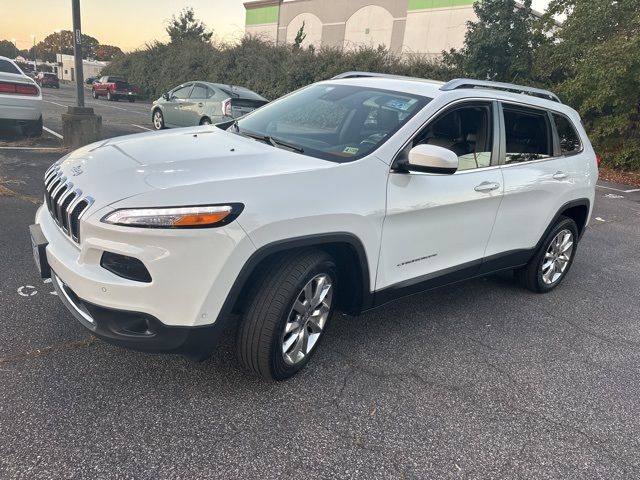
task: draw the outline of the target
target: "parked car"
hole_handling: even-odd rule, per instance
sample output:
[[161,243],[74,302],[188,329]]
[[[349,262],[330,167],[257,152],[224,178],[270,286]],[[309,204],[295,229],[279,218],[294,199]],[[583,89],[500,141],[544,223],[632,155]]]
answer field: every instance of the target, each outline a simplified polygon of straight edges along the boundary
[[247,88],[231,85],[226,85],[207,82],[194,81],[185,83],[178,86],[166,93],[152,104],[152,122],[156,130],[171,127],[182,127],[217,123],[240,117],[266,104],[268,100]]
[[91,85],[97,80],[96,77],[90,76],[85,79],[85,84],[90,85]]
[[42,135],[43,126],[42,117],[42,96],[40,88],[36,85],[35,81],[25,74],[13,60],[0,56],[0,125],[11,126],[20,126],[24,135],[33,137]]
[[146,351],[183,352],[200,359],[210,353],[221,331],[238,319],[237,358],[247,369],[270,379],[284,380],[300,370],[314,353],[337,308],[354,315],[407,295],[512,268],[523,285],[535,292],[548,292],[559,286],[568,274],[591,215],[598,173],[595,154],[577,113],[548,91],[486,81],[454,80],[447,83],[367,73],[348,73],[294,92],[239,119],[218,125],[136,135],[102,141],[82,148],[58,160],[44,175],[46,204],[39,209],[31,229],[36,263],[43,277],[51,277],[59,299],[92,334],[119,345]]
[[42,87],[46,86],[59,89],[60,88],[58,76],[55,73],[41,72],[36,76],[36,82]]
[[126,79],[126,78],[118,76],[103,76],[99,79],[94,81],[92,85],[92,95],[95,100],[102,96],[106,97],[110,101],[115,101],[126,98],[130,102],[135,102],[137,97],[138,92],[137,87],[130,85]]

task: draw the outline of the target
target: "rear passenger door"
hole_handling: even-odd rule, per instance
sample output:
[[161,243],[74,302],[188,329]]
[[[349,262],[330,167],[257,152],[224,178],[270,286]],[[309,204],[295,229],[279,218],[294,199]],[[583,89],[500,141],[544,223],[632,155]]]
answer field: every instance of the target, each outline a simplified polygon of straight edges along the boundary
[[526,251],[535,247],[559,208],[569,200],[571,178],[566,159],[561,156],[551,119],[551,115],[547,110],[502,102],[500,106],[502,123],[501,128],[501,140],[505,154],[501,160],[501,167],[504,184],[504,194],[486,253],[488,259],[510,253],[517,256],[519,251],[526,259]]
[[208,90],[206,86],[201,84],[195,83],[188,99],[185,100],[182,105],[183,125],[186,126],[194,126],[199,124],[203,114],[205,103],[207,99]]

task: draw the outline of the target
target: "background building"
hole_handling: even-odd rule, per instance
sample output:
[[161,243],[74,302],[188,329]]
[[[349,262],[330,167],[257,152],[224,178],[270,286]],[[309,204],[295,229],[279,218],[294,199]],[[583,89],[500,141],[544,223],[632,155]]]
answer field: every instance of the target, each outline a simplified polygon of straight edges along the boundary
[[463,47],[467,21],[477,20],[473,8],[473,0],[264,0],[245,2],[246,16],[246,33],[256,35],[278,43],[292,43],[297,32],[304,22],[304,30],[307,35],[303,45],[325,46],[352,48],[361,45],[376,47],[381,44],[395,53],[418,53],[430,56],[437,56],[444,50]]
[[[56,54],[57,60],[59,65],[57,73],[58,74],[58,78],[62,80],[75,81],[75,61],[73,55],[60,54]],[[108,62],[89,60],[83,60],[83,75],[84,79],[98,76],[102,69],[110,63]]]

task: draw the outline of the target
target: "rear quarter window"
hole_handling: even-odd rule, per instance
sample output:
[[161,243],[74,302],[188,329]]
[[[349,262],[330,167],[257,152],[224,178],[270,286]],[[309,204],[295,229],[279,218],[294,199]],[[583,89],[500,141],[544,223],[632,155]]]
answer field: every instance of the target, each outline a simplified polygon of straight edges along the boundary
[[6,60],[0,59],[0,72],[7,73],[16,74],[20,74],[22,73],[15,65],[10,62]]
[[559,142],[560,152],[563,155],[569,155],[581,152],[582,150],[582,145],[578,133],[570,120],[562,114],[552,113],[553,118]]

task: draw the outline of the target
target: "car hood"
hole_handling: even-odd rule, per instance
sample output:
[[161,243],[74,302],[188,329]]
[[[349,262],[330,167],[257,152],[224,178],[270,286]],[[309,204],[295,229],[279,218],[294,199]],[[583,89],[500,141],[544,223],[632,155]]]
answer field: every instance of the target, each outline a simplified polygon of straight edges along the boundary
[[237,181],[242,179],[278,175],[331,167],[334,163],[292,152],[210,126],[204,126],[138,134],[101,141],[74,151],[59,162],[63,175],[86,195],[90,195],[99,208],[147,191],[229,180]]

